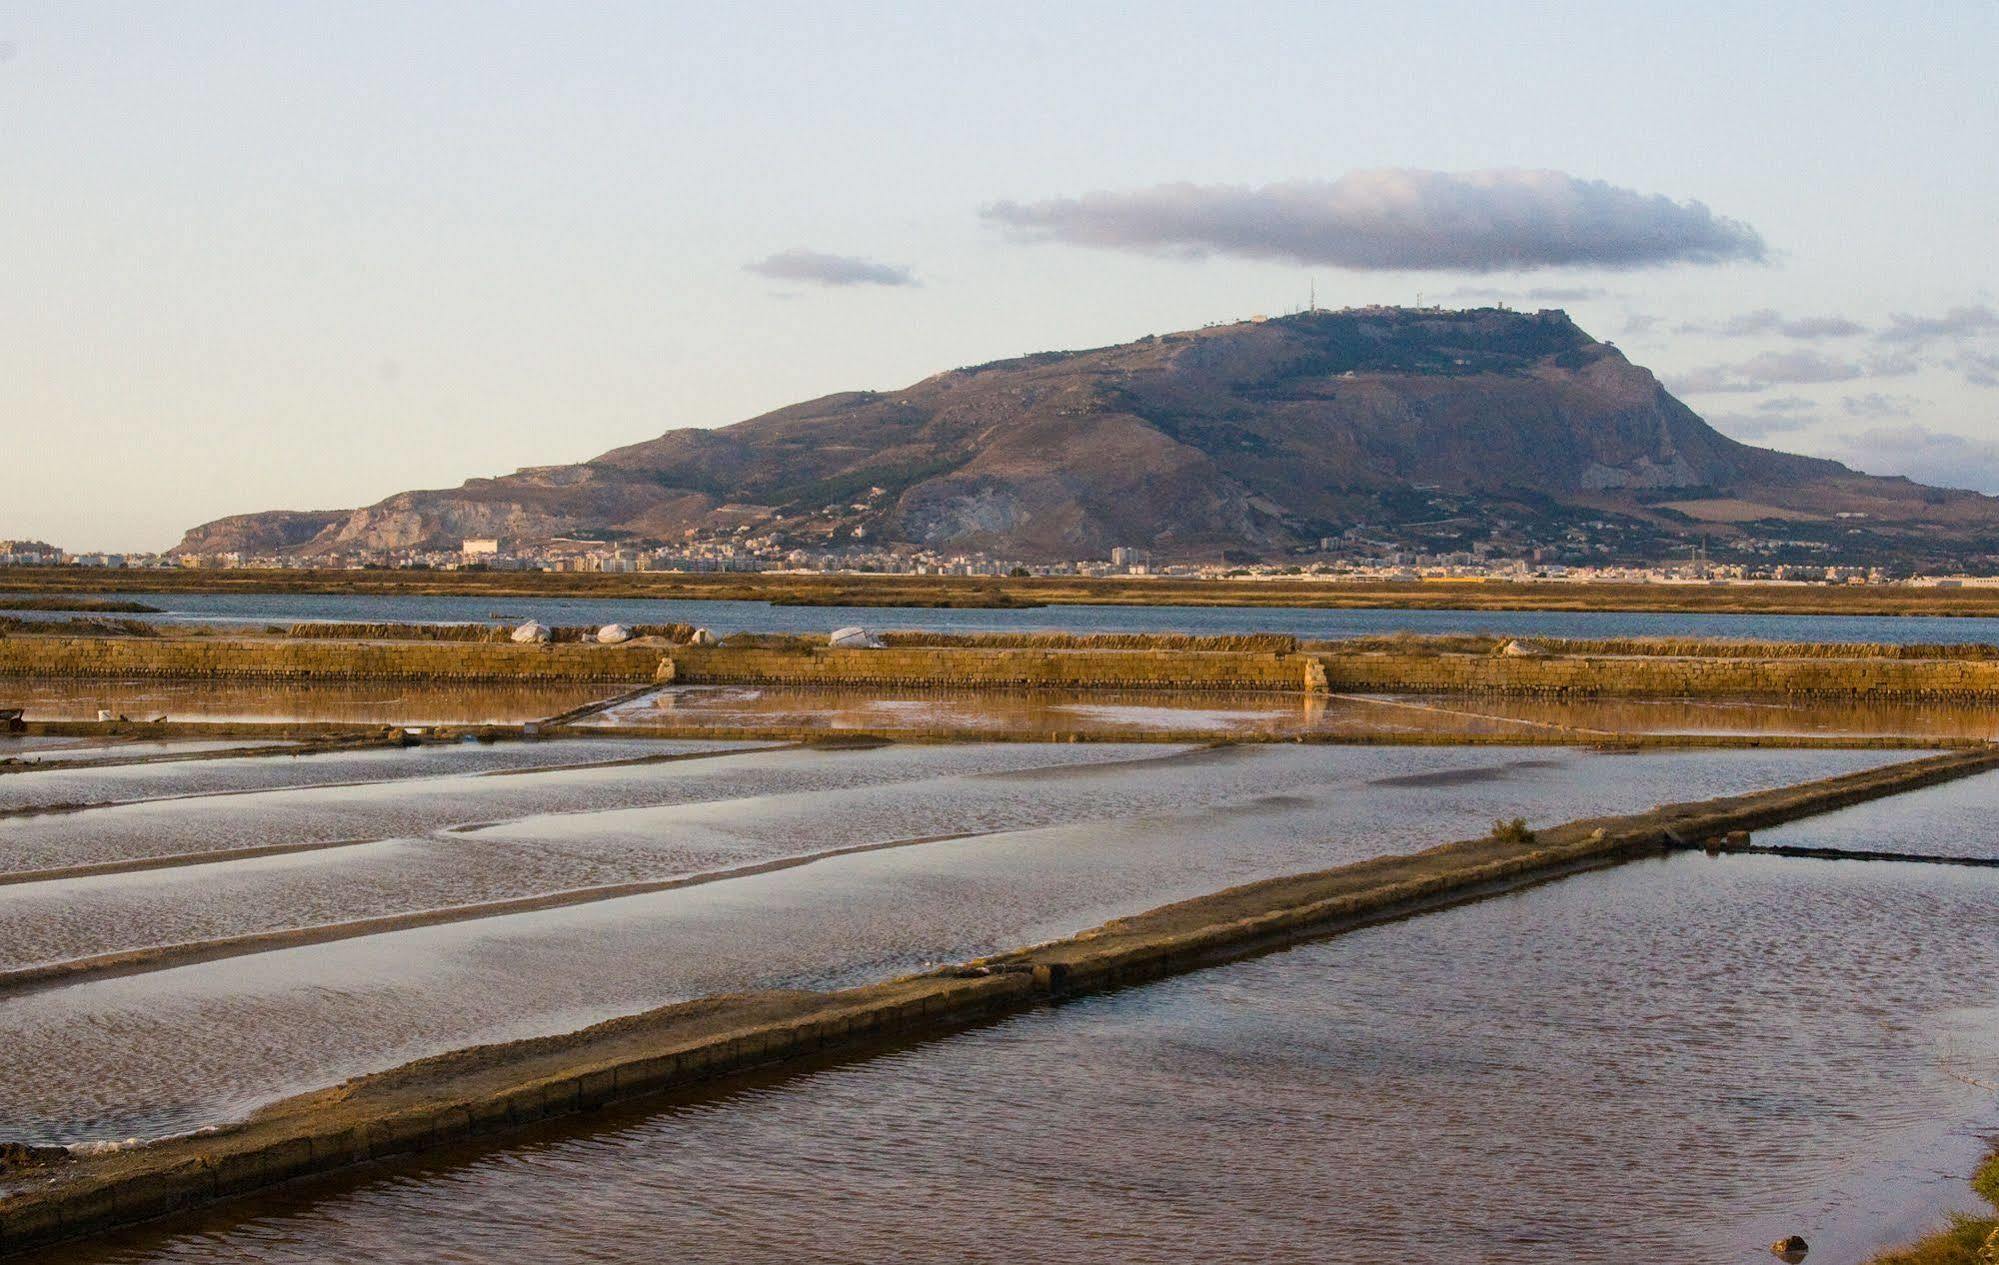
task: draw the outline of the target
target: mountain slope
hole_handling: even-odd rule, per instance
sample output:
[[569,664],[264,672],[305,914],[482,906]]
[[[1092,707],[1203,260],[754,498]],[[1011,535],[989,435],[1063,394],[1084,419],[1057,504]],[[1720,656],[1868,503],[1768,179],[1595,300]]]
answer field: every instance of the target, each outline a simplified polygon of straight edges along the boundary
[[1720,435],[1613,347],[1588,337],[1563,314],[1369,308],[1215,327],[1089,351],[1049,353],[938,374],[901,391],[830,395],[717,430],[677,430],[573,466],[540,467],[447,490],[408,492],[342,515],[240,515],[189,531],[180,551],[281,548],[306,555],[456,545],[463,537],[498,536],[521,545],[579,534],[640,541],[756,533],[801,546],[910,545],[1033,560],[1100,557],[1117,544],[1150,547],[1160,558],[1270,557],[1352,529],[1393,540],[1540,543],[1610,514],[1635,538],[1739,533],[1742,520],[1832,523],[1836,510],[1865,515],[1870,540],[1984,548],[1999,528],[1999,501],[1858,474],[1836,463],[1750,447]]

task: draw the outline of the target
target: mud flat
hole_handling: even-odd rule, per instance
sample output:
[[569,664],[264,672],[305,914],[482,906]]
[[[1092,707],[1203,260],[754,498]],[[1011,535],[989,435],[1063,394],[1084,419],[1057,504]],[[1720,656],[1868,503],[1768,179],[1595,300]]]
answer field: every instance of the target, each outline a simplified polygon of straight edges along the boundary
[[279,1181],[487,1134],[645,1093],[669,1090],[793,1058],[859,1048],[882,1039],[946,1031],[1003,1012],[1224,961],[1309,936],[1353,928],[1656,852],[1671,842],[1767,825],[1991,769],[1999,753],[1983,750],[1865,769],[1827,780],[1619,817],[1575,822],[1528,839],[1490,837],[1232,888],[960,967],[837,991],[766,991],[683,1003],[571,1033],[459,1051],[270,1105],[239,1125],[32,1169],[0,1198],[0,1248],[12,1251],[266,1188]]

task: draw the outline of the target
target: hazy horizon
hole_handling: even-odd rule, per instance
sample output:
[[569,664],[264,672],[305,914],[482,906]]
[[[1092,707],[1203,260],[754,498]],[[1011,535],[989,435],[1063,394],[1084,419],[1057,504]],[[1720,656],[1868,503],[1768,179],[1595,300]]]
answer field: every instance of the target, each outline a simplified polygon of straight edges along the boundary
[[0,108],[16,189],[0,214],[5,265],[18,293],[0,349],[0,410],[15,458],[0,537],[41,537],[72,549],[164,549],[193,524],[232,513],[359,506],[398,491],[584,458],[680,426],[719,426],[834,390],[901,387],[945,368],[1053,348],[1094,346],[1319,302],[1564,307],[1733,437],[1929,481],[1999,493],[1999,265],[1990,256],[1999,192],[1987,70],[1999,48],[1999,7],[1969,2],[1907,11],[1860,5],[1663,6],[1537,12],[1440,3],[1386,13],[1271,4],[1228,15],[1186,9],[1040,5],[978,11],[519,5],[25,4],[0,4]]

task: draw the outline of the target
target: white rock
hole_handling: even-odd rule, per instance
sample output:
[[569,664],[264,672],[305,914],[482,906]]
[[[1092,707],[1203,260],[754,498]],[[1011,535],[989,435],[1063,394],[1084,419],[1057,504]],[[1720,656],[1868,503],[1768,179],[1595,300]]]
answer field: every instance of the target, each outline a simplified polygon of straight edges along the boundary
[[622,643],[631,639],[632,631],[627,625],[612,623],[603,626],[596,632],[596,639],[600,644],[613,645]]
[[513,642],[522,644],[545,643],[551,640],[552,633],[547,627],[531,620],[514,629],[510,637]]
[[702,647],[713,646],[717,644],[717,639],[711,631],[704,627],[695,629],[690,638],[689,644]]
[[859,626],[851,626],[835,630],[829,637],[829,646],[833,648],[853,649],[858,648],[881,648],[883,643],[871,633]]

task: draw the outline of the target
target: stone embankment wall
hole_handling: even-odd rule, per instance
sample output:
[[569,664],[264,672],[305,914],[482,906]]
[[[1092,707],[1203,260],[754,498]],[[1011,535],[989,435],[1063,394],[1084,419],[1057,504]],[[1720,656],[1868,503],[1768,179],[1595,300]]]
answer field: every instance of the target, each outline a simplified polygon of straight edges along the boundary
[[1738,830],[1751,829],[1991,769],[1999,752],[1989,748],[1882,767],[1806,784],[1620,817],[1573,822],[1528,838],[1491,837],[1233,888],[1115,922],[1077,936],[928,974],[833,993],[785,992],[715,998],[609,1022],[574,1034],[454,1052],[276,1104],[235,1127],[31,1169],[33,1179],[0,1190],[0,1256],[256,1191],[284,1181],[509,1130],[635,1096],[676,1090],[769,1064],[834,1052],[861,1052],[885,1038],[932,1035],[1057,996],[1125,984],[1208,965],[1292,940],[1357,927]]
[[14,636],[0,639],[0,677],[223,678],[282,681],[379,679],[411,681],[773,684],[980,690],[1077,689],[1371,693],[1507,694],[1570,697],[1725,697],[1999,699],[1999,660],[1958,658],[1633,656],[1572,654],[1510,655],[1391,651],[1289,653],[1237,650],[894,646],[878,649],[545,645],[210,638],[114,638]]
[[1323,654],[1329,688],[1336,692],[1502,694],[1580,697],[1741,697],[1844,698],[1863,697],[1953,700],[1999,699],[1999,661],[1952,659],[1826,658],[1745,658],[1545,655],[1523,656],[1389,653]]

